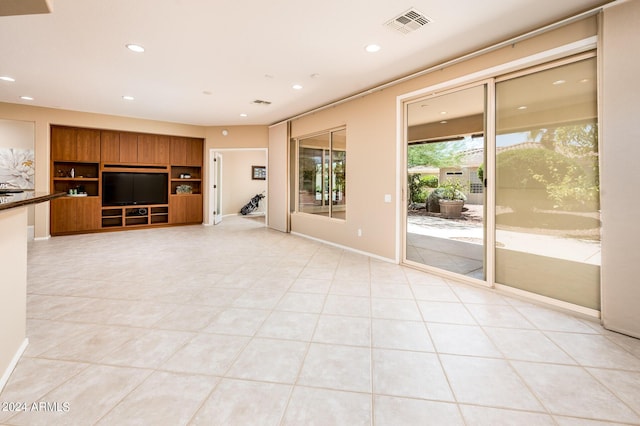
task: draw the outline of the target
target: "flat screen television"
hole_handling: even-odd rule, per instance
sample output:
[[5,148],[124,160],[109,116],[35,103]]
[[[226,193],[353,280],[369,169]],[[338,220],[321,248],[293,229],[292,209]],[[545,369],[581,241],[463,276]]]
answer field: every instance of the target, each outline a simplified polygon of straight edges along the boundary
[[115,172],[103,172],[102,177],[102,200],[103,206],[135,205],[154,204],[168,204],[168,173],[162,173]]

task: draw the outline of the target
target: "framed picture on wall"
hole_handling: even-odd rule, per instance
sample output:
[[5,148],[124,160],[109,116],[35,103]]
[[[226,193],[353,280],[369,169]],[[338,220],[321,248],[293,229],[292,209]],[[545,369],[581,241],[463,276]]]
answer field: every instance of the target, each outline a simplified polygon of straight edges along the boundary
[[252,166],[252,179],[255,180],[265,180],[266,178],[266,167],[264,166]]

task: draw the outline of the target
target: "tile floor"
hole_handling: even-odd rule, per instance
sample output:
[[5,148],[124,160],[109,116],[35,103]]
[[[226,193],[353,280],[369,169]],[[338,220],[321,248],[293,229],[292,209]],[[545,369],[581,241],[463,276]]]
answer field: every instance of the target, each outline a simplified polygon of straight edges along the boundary
[[[640,424],[640,341],[603,330],[598,324],[484,290],[267,229],[256,219],[232,218],[215,227],[192,226],[54,238],[29,244],[28,333],[30,344],[1,395],[0,402],[27,403],[28,412],[0,411],[0,425],[125,425],[129,424],[254,425],[575,425]],[[49,403],[40,411],[31,410],[33,403]]]

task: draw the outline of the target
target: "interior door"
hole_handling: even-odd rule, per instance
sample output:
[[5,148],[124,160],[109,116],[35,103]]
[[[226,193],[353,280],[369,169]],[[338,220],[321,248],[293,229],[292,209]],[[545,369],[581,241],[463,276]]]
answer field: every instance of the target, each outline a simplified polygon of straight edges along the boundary
[[216,225],[222,221],[222,166],[222,154],[215,152],[213,154],[212,168],[213,172],[212,198],[213,202],[213,224]]
[[407,200],[405,221],[404,262],[411,264],[417,264],[462,275],[482,281],[487,280],[486,239],[486,195],[484,173],[486,166],[486,114],[487,84],[480,84],[446,93],[421,98],[406,104],[406,128]]

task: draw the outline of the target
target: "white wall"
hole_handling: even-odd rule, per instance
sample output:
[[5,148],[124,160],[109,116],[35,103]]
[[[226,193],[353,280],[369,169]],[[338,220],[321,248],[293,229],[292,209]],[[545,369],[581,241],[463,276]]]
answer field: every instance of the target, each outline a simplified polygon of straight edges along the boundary
[[640,168],[637,163],[640,158],[640,127],[637,122],[640,112],[640,57],[637,50],[640,42],[640,1],[630,1],[605,10],[603,24],[601,62],[601,176],[601,197],[603,226],[602,241],[602,314],[603,324],[607,328],[640,338],[640,228],[637,224],[640,205],[636,193],[640,183]]

